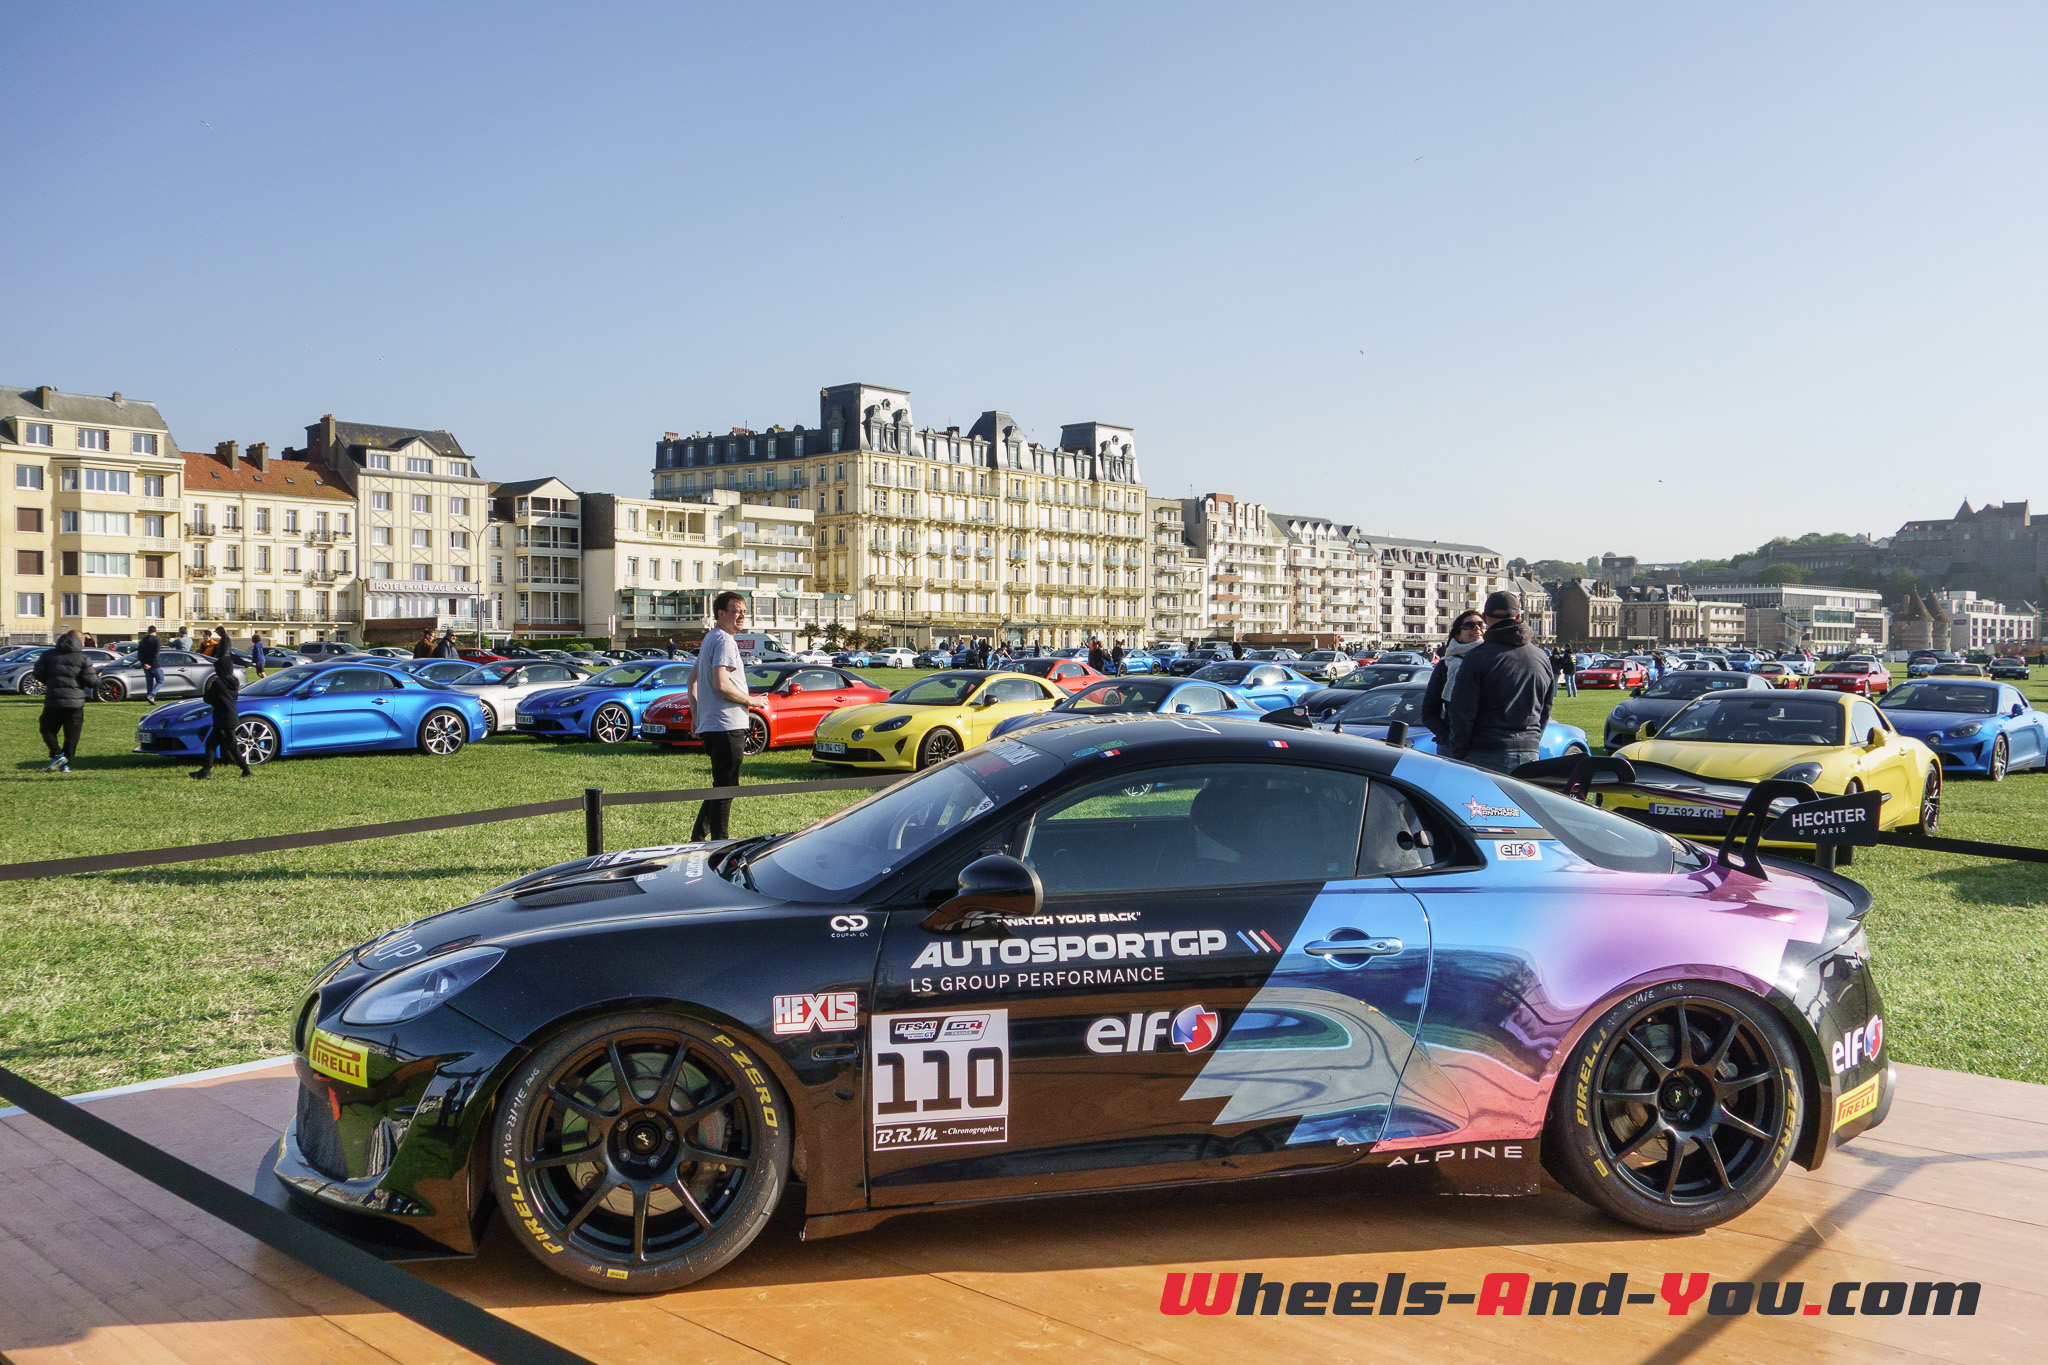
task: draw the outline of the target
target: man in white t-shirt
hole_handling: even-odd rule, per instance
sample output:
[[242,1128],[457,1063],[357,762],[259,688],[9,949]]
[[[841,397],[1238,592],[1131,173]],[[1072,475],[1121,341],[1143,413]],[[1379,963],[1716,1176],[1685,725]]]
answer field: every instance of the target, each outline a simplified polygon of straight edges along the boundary
[[[692,729],[710,759],[713,787],[738,786],[745,739],[750,719],[743,663],[734,636],[747,622],[746,600],[739,592],[729,590],[719,593],[713,602],[715,626],[701,641],[691,682]],[[723,840],[728,838],[729,799],[702,802],[690,840]]]

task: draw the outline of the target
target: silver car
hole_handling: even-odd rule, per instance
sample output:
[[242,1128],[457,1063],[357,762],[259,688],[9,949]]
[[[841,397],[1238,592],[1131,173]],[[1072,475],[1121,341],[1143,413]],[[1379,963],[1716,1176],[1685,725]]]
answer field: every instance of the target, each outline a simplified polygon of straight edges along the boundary
[[504,727],[504,722],[516,715],[519,701],[536,693],[574,685],[591,674],[588,670],[569,664],[546,660],[506,660],[476,666],[465,676],[452,680],[451,684],[475,696],[483,706],[491,734]]
[[[161,649],[157,658],[162,677],[157,693],[159,699],[202,695],[207,678],[214,672],[213,659],[187,652]],[[146,697],[148,690],[142,667],[132,656],[99,668],[95,695],[100,701],[117,702]],[[239,685],[245,676],[243,668],[235,667],[233,671]]]
[[1333,682],[1354,670],[1357,665],[1349,655],[1334,650],[1316,650],[1306,655],[1295,663],[1296,670],[1306,676],[1320,680]]
[[[24,695],[40,695],[44,690],[42,685],[33,675],[34,662],[52,646],[40,646],[4,663],[0,663],[0,691],[15,692]],[[96,670],[117,662],[118,657],[113,651],[94,647],[83,651]]]

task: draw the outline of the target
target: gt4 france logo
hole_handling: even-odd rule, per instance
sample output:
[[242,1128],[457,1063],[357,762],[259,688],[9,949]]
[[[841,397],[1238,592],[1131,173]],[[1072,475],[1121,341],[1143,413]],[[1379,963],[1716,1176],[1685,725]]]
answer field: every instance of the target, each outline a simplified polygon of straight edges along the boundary
[[782,995],[773,997],[774,1033],[784,1035],[804,1034],[814,1030],[830,1032],[853,1030],[858,1027],[858,993],[849,991],[810,995]]

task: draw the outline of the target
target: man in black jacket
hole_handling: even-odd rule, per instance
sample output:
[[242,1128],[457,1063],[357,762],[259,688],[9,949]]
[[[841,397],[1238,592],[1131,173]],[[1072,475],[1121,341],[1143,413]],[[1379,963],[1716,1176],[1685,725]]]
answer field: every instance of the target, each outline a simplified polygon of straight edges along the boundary
[[50,757],[47,772],[69,773],[82,731],[85,705],[93,693],[96,682],[92,663],[84,653],[77,632],[66,632],[51,649],[38,657],[31,672],[44,689],[44,704],[39,727]]
[[209,778],[217,751],[223,762],[232,760],[246,779],[252,772],[237,740],[239,684],[225,628],[219,628],[219,643],[214,656],[214,671],[205,684],[203,696],[211,711],[211,725],[206,738],[202,767],[190,775],[196,779]]
[[145,684],[145,700],[153,705],[156,700],[156,694],[162,680],[162,673],[158,662],[161,646],[156,627],[151,624],[139,640],[137,647],[137,659],[143,671]]
[[1447,729],[1438,746],[1441,753],[1496,772],[1509,773],[1522,764],[1535,761],[1554,697],[1555,677],[1552,666],[1523,623],[1519,598],[1510,591],[1490,593],[1484,607],[1485,634],[1479,647],[1464,656],[1451,687],[1445,710]]

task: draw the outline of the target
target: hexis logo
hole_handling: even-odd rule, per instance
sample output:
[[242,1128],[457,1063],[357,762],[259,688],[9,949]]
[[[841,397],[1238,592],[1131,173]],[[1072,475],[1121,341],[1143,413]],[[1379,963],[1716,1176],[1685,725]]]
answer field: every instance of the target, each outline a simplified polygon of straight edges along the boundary
[[1189,1052],[1199,1051],[1209,1046],[1216,1038],[1218,1031],[1218,1016],[1198,1003],[1185,1008],[1174,1018],[1170,1035],[1173,1042]]

